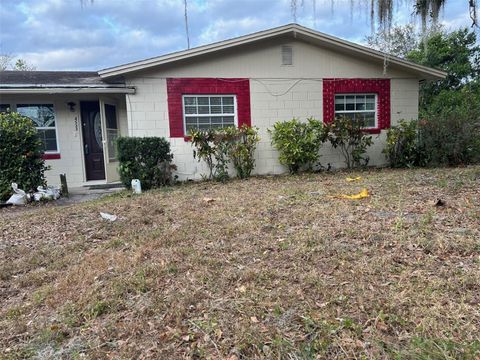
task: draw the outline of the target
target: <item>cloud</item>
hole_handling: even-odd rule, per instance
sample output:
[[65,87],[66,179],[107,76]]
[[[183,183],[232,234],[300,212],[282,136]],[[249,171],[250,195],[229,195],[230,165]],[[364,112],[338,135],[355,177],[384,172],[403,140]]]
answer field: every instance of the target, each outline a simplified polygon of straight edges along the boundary
[[[94,70],[184,49],[186,45],[183,0],[104,0],[84,1],[83,7],[80,0],[0,0],[0,52],[23,58],[41,70]],[[188,0],[190,38],[192,47],[245,34],[292,22],[290,0]],[[371,31],[368,1],[355,2],[352,9],[350,0],[335,0],[333,10],[331,0],[316,0],[315,17],[312,0],[304,0],[304,6],[297,10],[297,23],[356,42],[362,41]],[[470,26],[466,1],[449,0],[442,21],[449,27]],[[411,20],[412,7],[407,3],[398,7],[394,16],[394,22],[402,24]]]

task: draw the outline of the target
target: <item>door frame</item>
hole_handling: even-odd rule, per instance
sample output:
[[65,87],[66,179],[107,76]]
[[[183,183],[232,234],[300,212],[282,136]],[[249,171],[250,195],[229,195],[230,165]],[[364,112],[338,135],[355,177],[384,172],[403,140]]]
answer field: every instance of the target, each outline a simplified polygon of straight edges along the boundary
[[112,182],[119,181],[120,177],[118,171],[118,160],[112,160],[109,158],[108,141],[108,135],[106,126],[106,122],[105,105],[111,105],[115,107],[116,121],[118,133],[118,136],[121,136],[120,124],[119,109],[119,103],[117,99],[107,96],[101,96],[99,98],[101,118],[104,154],[104,162],[106,178],[106,182]]
[[[80,149],[82,156],[83,170],[84,184],[103,184],[107,182],[107,176],[105,158],[105,133],[104,128],[105,118],[103,113],[102,115],[102,106],[98,97],[97,98],[87,99],[83,99],[79,100],[79,104],[78,115],[80,126]],[[87,180],[87,164],[85,156],[85,151],[84,134],[82,114],[82,103],[90,103],[98,102],[99,106],[100,120],[101,125],[102,143],[102,148],[104,165],[104,179],[94,180]]]
[[[109,96],[98,96],[94,98],[86,98],[78,100],[78,111],[77,115],[79,120],[80,128],[80,149],[82,156],[81,156],[83,167],[83,176],[85,185],[94,184],[105,184],[111,181],[116,181],[116,179],[109,179],[110,172],[108,168],[115,163],[116,167],[116,160],[109,160],[106,123],[105,104],[112,105],[116,107],[116,118],[119,136],[120,134],[121,136],[119,110],[119,103],[117,99]],[[100,110],[103,155],[104,159],[104,166],[105,178],[102,180],[87,180],[87,172],[84,151],[84,143],[82,122],[81,113],[81,104],[84,102],[98,102]]]

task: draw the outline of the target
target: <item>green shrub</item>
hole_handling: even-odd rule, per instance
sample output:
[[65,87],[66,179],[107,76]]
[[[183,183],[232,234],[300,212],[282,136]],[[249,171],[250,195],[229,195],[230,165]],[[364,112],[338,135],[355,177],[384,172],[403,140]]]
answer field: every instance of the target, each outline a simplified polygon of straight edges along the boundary
[[233,127],[229,127],[221,129],[195,130],[190,133],[192,145],[195,148],[193,157],[205,162],[209,170],[209,174],[204,177],[210,180],[225,181],[229,178],[228,167],[230,161],[236,170],[239,178],[248,178],[255,167],[255,161],[254,154],[256,146],[259,141],[258,133],[258,129],[244,125],[239,128]]
[[16,182],[20,189],[30,192],[36,191],[36,187],[46,185],[44,173],[48,168],[42,158],[43,151],[42,144],[32,120],[17,113],[11,112],[7,113],[0,113],[0,162],[1,166],[0,179],[0,200],[7,200],[12,193],[11,183]]
[[157,137],[120,137],[117,141],[119,168],[120,175],[122,183],[129,188],[131,185],[131,179],[139,179],[142,184],[142,189],[149,189],[167,185],[172,182],[172,171],[176,167],[171,163],[173,156],[170,151],[170,144],[165,138]]
[[365,132],[361,121],[354,121],[346,117],[337,117],[331,122],[325,125],[325,137],[331,144],[335,148],[339,148],[345,160],[345,163],[349,169],[360,166],[364,166],[368,165],[369,157],[365,155],[367,148],[373,144],[372,137]]
[[444,90],[430,100],[429,108],[421,110],[420,121],[402,122],[397,126],[390,129],[387,133],[387,143],[384,152],[389,156],[391,167],[430,166],[445,166],[480,163],[480,87],[475,84],[471,84],[459,90]]
[[307,122],[301,122],[295,118],[291,120],[275,123],[272,130],[268,130],[272,138],[272,144],[279,152],[279,160],[281,164],[287,167],[290,173],[297,173],[303,169],[309,170],[318,163],[320,155],[319,151],[324,140],[324,132],[322,122],[314,119],[308,119]]
[[391,167],[398,168],[418,166],[424,165],[425,157],[420,151],[418,144],[418,134],[417,121],[409,121],[401,120],[398,126],[392,126],[387,132],[387,137],[385,149],[383,151],[386,155],[389,161]]
[[258,133],[258,129],[254,127],[250,127],[246,125],[242,125],[240,128],[230,127],[223,130],[229,139],[227,154],[237,172],[238,177],[242,179],[250,177],[251,174],[255,166],[255,160],[254,155],[257,145],[260,140]]
[[218,130],[214,129],[210,129],[208,130],[192,130],[190,134],[192,146],[195,148],[193,152],[194,158],[198,158],[198,161],[203,161],[206,163],[210,173],[204,177],[210,180],[222,181],[223,182],[229,178],[228,169],[228,162],[227,153],[228,151],[226,135]]
[[425,153],[425,162],[430,166],[460,165],[480,162],[480,91],[466,88],[459,91],[444,91],[437,95],[428,110],[422,112],[419,124],[419,150]]

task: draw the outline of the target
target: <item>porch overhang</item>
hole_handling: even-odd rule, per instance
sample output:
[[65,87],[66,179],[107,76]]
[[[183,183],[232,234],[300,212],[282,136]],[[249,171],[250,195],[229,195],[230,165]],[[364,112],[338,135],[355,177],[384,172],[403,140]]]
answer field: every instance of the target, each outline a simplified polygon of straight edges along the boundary
[[135,87],[96,87],[74,86],[24,86],[26,85],[19,86],[12,85],[8,86],[4,86],[0,87],[0,94],[135,94]]

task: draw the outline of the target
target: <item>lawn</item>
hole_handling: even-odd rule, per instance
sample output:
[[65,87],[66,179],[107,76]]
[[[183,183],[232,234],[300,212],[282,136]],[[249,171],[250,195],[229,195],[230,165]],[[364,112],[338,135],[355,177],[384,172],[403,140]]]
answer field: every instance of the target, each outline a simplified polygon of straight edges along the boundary
[[[4,209],[0,212],[0,340],[1,358],[126,358],[294,359],[337,358],[476,359],[480,354],[480,167],[450,169],[414,170],[376,170],[354,173],[330,173],[277,177],[263,177],[225,183],[191,183],[133,196],[125,192],[92,202],[62,207],[42,207],[27,211]],[[371,196],[360,200],[339,199],[336,195],[357,193],[367,187]],[[99,216],[100,210],[118,215],[118,221],[108,223]],[[362,176],[360,181],[346,182],[346,176]]]

